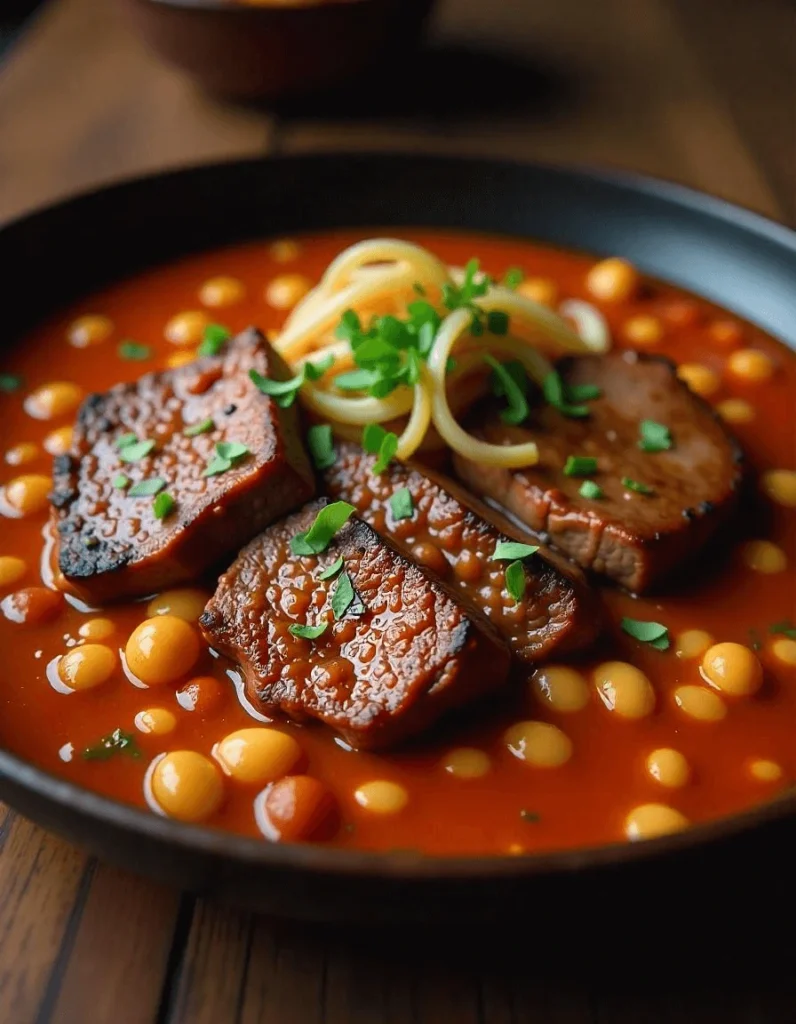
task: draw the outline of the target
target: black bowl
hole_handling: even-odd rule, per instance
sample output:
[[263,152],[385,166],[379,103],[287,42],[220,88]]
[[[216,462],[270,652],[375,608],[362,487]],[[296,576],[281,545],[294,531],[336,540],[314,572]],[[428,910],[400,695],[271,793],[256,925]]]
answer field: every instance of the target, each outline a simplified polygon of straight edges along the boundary
[[[755,323],[796,349],[793,285],[796,278],[796,234],[744,210],[673,185],[629,176],[484,161],[358,154],[251,161],[196,168],[124,183],[33,214],[0,230],[0,263],[5,270],[4,339],[13,346],[38,319],[64,304],[115,279],[192,252],[254,238],[349,226],[461,228],[523,236],[566,247],[627,257],[646,272],[694,291]],[[792,903],[791,864],[796,848],[796,795],[789,793],[764,806],[657,840],[525,857],[426,858],[408,853],[368,854],[311,846],[280,846],[170,821],[95,795],[0,751],[0,797],[39,823],[128,868],[192,890],[279,915],[327,921],[506,921],[528,911],[548,928],[599,923],[623,913],[653,915],[659,930],[689,914],[689,935],[699,935],[698,920],[715,929],[761,908]]]

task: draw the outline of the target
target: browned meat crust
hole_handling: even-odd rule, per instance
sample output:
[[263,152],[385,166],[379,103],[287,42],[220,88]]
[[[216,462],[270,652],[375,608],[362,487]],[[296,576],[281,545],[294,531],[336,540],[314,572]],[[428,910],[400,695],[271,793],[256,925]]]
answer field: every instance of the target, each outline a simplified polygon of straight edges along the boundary
[[[320,500],[274,525],[249,544],[222,578],[199,623],[210,645],[241,665],[248,699],[265,715],[283,714],[294,719],[318,719],[333,729],[352,746],[365,749],[385,748],[419,733],[447,712],[504,686],[510,656],[488,625],[467,614],[434,579],[409,561],[361,520],[350,520],[320,556],[295,556],[288,546],[293,535],[308,529],[325,501]],[[346,572],[357,595],[353,606],[337,621],[330,602]],[[291,635],[290,625],[329,623],[325,633],[313,641]],[[345,569],[335,579],[321,580],[318,576],[342,555]]]
[[[300,439],[296,409],[281,409],[254,386],[247,375],[251,368],[268,377],[287,377],[289,371],[258,331],[248,330],[231,341],[222,356],[202,359],[178,369],[146,374],[135,383],[117,385],[108,392],[87,397],[79,411],[70,454],[55,459],[52,519],[57,533],[59,568],[70,587],[95,604],[149,594],[162,588],[195,579],[226,556],[230,556],[263,527],[311,497],[315,491],[314,477]],[[160,478],[176,505],[162,521],[155,516],[153,496],[134,498],[128,493],[135,483]],[[239,442],[249,450],[224,473],[204,477],[218,442]],[[156,442],[151,452],[133,463],[122,461],[118,440],[129,434]],[[186,437],[185,429],[212,418],[212,430]],[[129,486],[118,486],[120,474],[129,478]]]
[[[607,355],[572,358],[562,361],[558,369],[567,385],[595,384],[602,390],[601,397],[588,403],[591,413],[587,419],[568,418],[547,404],[539,404],[524,427],[508,428],[493,414],[479,427],[481,434],[494,443],[534,439],[540,448],[540,462],[531,468],[513,471],[485,466],[457,456],[455,469],[468,486],[498,503],[585,568],[604,574],[633,592],[645,592],[700,550],[733,511],[743,478],[742,453],[709,406],[676,377],[674,364],[661,357],[618,352]],[[579,494],[583,478],[563,474],[568,456],[597,457],[598,471],[590,475],[603,491],[601,499],[589,500]],[[670,450],[649,453],[638,448],[640,421],[647,419],[669,427],[674,444]],[[624,477],[651,487],[652,495],[637,494],[622,483]]]
[[[338,444],[336,462],[323,474],[326,493],[351,502],[360,516],[381,534],[389,537],[410,557],[433,570],[454,594],[476,605],[496,627],[515,655],[526,661],[545,659],[583,649],[594,640],[600,625],[596,595],[575,568],[569,573],[554,566],[540,552],[526,561],[527,590],[519,604],[505,590],[505,563],[490,560],[499,541],[512,539],[472,509],[475,503],[454,484],[413,467],[393,462],[384,474],[372,474],[375,458],[352,443]],[[389,501],[402,488],[409,489],[414,509],[411,518],[395,519]],[[518,538],[533,543],[533,537]]]

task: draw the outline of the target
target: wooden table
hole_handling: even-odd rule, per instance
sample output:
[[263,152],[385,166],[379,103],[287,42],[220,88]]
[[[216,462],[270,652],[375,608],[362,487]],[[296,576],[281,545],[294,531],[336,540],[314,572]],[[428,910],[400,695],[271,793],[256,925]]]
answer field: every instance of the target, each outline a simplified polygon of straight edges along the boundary
[[[442,1],[432,30],[443,76],[438,99],[422,106],[410,96],[388,116],[308,114],[278,117],[214,104],[144,51],[106,0],[53,0],[0,69],[0,221],[75,190],[162,167],[251,154],[345,148],[430,150],[614,165],[656,174],[702,188],[792,224],[796,223],[796,12],[789,0],[520,0],[486,3],[475,0]],[[534,948],[533,922],[519,923],[523,941],[508,960],[487,956],[465,937],[452,950],[400,935],[374,941],[267,921],[169,891],[94,861],[9,811],[0,811],[0,1022],[71,1024],[226,1024],[305,1024],[405,1024],[634,1024],[664,1022],[785,1024],[796,1021],[792,938],[778,940],[784,972],[773,963],[728,977],[701,963],[655,962],[631,969],[599,949],[577,962],[568,950]],[[759,949],[770,937],[754,937]]]

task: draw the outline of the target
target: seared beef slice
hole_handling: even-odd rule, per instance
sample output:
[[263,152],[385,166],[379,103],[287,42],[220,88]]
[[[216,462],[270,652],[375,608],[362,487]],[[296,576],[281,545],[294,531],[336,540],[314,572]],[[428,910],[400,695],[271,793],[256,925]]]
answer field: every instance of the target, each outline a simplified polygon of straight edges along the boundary
[[[297,507],[315,493],[313,474],[300,439],[296,409],[281,409],[249,380],[250,368],[268,377],[290,376],[285,365],[257,331],[250,330],[233,339],[220,357],[204,358],[175,370],[145,374],[137,383],[117,385],[106,393],[87,397],[78,413],[71,453],[54,460],[53,518],[57,533],[59,568],[70,586],[93,603],[144,595],[194,579],[240,547],[276,518]],[[162,521],[155,516],[153,496],[131,497],[129,491],[137,482],[160,478],[176,505]],[[205,477],[219,441],[244,444],[249,453],[233,459],[227,471]],[[155,442],[151,452],[136,461],[125,462],[119,440],[131,435]],[[188,437],[185,430],[211,419],[208,430]]]
[[[454,493],[453,487],[416,469],[394,462],[381,475],[372,472],[376,458],[350,442],[337,446],[335,463],[323,474],[326,493],[348,501],[356,507],[359,515],[381,534],[390,537],[409,557],[436,572],[451,591],[476,605],[495,626],[516,656],[528,662],[570,653],[590,645],[600,627],[596,596],[574,568],[571,574],[554,567],[540,552],[526,560],[526,592],[518,603],[505,591],[505,563],[491,560],[498,542],[510,539],[464,503],[465,498]],[[391,498],[403,487],[411,494],[413,510],[410,517],[396,519],[391,508]]]
[[[475,621],[425,571],[408,561],[363,522],[352,518],[336,535],[325,552],[317,556],[296,556],[290,552],[290,538],[309,529],[324,501],[316,502],[272,527],[249,544],[222,578],[199,623],[209,643],[242,667],[248,700],[264,714],[323,721],[355,748],[384,748],[420,732],[447,711],[500,688],[506,680],[509,656],[486,624]],[[355,592],[354,602],[336,620],[331,601],[338,587],[346,588],[350,580]],[[292,636],[290,625],[316,625],[327,623],[326,631],[315,640]],[[345,566],[333,579],[322,580],[319,576],[342,555]]]
[[[709,406],[676,377],[674,366],[666,359],[630,352],[565,359],[558,368],[566,385],[594,384],[601,389],[601,397],[587,403],[591,414],[585,418],[567,418],[550,405],[540,404],[523,427],[511,429],[492,416],[480,429],[491,442],[535,440],[540,449],[540,461],[536,466],[514,471],[482,465],[457,456],[456,471],[473,490],[496,501],[532,529],[547,534],[551,543],[589,569],[607,575],[632,592],[645,592],[662,577],[678,569],[701,548],[733,509],[742,479],[741,453]],[[590,501],[579,494],[583,478],[563,474],[568,456],[596,457],[598,468],[590,477],[603,489],[604,497]],[[639,448],[640,424],[647,419],[670,428],[672,449],[651,453]],[[652,495],[636,493],[621,481],[626,478],[651,487]]]

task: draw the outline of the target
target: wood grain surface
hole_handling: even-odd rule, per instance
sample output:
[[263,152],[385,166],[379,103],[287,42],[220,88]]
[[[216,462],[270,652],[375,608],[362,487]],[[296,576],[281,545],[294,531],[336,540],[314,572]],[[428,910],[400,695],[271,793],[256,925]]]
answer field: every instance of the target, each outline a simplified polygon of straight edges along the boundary
[[[383,92],[325,110],[321,104],[272,113],[228,107],[205,97],[146,50],[106,0],[52,0],[0,69],[0,221],[81,189],[145,171],[243,155],[344,148],[441,151],[615,166],[652,173],[709,191],[796,225],[796,11],[790,0],[517,0],[513,2],[446,0],[437,7],[430,48],[410,69],[386,69]],[[350,935],[268,921],[173,892],[99,864],[9,811],[0,810],[0,1022],[7,1024],[410,1024],[793,1024],[796,1020],[796,942],[792,935],[727,935],[727,949],[683,963],[674,934],[666,962],[644,957],[645,919],[625,923],[639,931],[640,956],[632,961],[612,955],[611,945],[584,951],[546,947],[530,921],[518,922],[516,940],[485,952],[484,936]],[[749,959],[745,941],[766,955]]]

